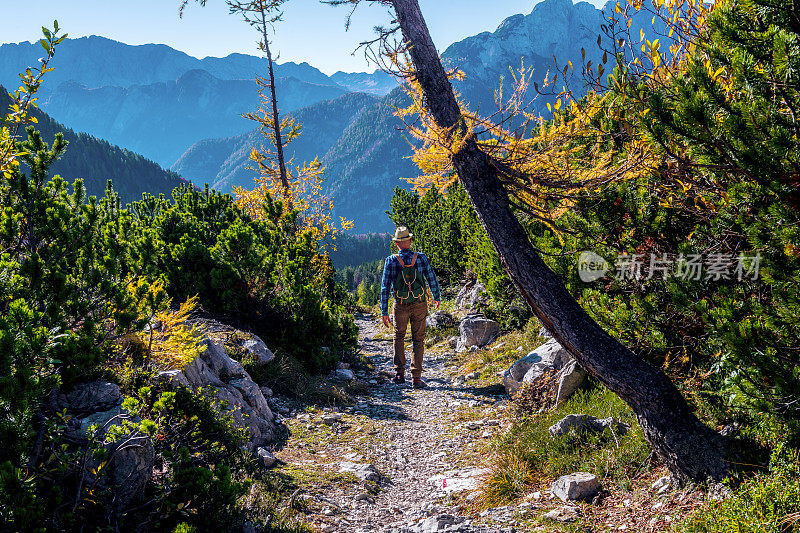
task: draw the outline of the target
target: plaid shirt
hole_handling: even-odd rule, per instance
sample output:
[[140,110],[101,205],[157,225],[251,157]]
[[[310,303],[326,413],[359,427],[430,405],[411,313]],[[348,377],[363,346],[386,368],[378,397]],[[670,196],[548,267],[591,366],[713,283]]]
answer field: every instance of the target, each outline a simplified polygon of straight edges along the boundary
[[[394,284],[398,277],[402,269],[400,264],[394,255],[390,255],[385,261],[380,298],[380,305],[383,316],[388,316],[388,305],[389,295],[393,293]],[[432,296],[435,301],[440,301],[440,289],[436,275],[426,255],[420,252],[416,252],[417,256],[415,266],[420,273],[431,292]],[[415,252],[409,249],[400,251],[403,262],[408,266],[411,262]]]

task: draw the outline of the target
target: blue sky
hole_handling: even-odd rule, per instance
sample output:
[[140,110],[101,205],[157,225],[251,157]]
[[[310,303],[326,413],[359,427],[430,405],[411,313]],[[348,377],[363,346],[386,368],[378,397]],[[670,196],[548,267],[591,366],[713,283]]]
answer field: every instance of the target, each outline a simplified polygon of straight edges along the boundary
[[[51,26],[53,19],[58,19],[60,26],[73,37],[100,35],[130,44],[163,43],[197,57],[224,56],[233,52],[256,54],[257,35],[237,17],[228,14],[224,0],[209,0],[205,8],[190,3],[182,21],[177,15],[179,0],[34,0],[35,8],[28,2],[0,0],[0,43],[38,40],[42,25]],[[349,32],[344,32],[344,20],[348,9],[320,4],[318,0],[291,0],[286,4],[284,21],[278,24],[274,41],[281,61],[307,61],[329,75],[338,70],[353,71],[373,70],[374,66],[367,64],[362,53],[352,54],[359,42],[372,36],[372,27],[389,21],[386,8],[364,5],[356,13]],[[517,13],[529,13],[538,0],[419,0],[438,48],[442,50],[452,43],[483,31],[493,31],[504,18]]]

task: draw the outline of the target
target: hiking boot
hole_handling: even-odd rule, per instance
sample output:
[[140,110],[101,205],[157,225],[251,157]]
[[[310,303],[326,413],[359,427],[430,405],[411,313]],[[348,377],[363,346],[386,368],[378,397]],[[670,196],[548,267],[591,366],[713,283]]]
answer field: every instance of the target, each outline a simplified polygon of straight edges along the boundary
[[401,384],[405,383],[405,379],[403,375],[401,374],[396,374],[393,380],[394,383],[397,384]]
[[417,380],[414,380],[412,385],[414,389],[423,389],[427,387],[427,384],[420,379],[415,379]]

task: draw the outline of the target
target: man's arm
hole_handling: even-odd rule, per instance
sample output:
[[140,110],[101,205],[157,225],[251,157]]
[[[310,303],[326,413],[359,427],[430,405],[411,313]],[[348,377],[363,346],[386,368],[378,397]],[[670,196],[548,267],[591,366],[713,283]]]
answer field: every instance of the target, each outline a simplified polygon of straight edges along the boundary
[[435,302],[440,302],[441,298],[440,289],[437,276],[426,255],[422,254],[421,257],[420,265],[423,276],[431,292]]
[[388,316],[388,302],[392,284],[393,281],[390,275],[392,257],[386,259],[384,267],[380,296],[380,307],[383,318],[384,317]]

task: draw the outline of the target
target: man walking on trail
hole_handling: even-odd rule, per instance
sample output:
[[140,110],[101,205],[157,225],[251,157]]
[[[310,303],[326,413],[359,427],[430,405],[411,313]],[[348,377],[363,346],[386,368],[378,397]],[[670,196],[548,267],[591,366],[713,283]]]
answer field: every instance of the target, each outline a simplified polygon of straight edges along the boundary
[[[428,305],[426,295],[426,285],[433,297],[432,306],[438,308],[440,301],[440,290],[436,275],[424,253],[411,251],[412,236],[406,227],[397,227],[393,240],[400,250],[397,254],[389,256],[385,262],[380,299],[383,323],[387,328],[392,321],[394,325],[394,363],[396,371],[394,382],[400,384],[405,382],[405,334],[410,321],[411,327],[413,350],[413,358],[411,368],[414,388],[425,388],[425,384],[421,379],[426,323],[428,312]],[[393,314],[391,319],[388,313],[388,302],[390,292],[394,298]]]

